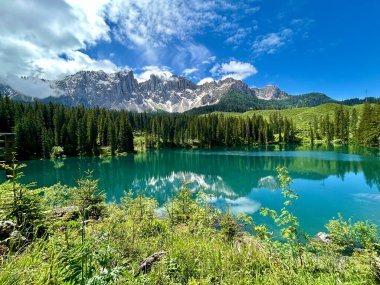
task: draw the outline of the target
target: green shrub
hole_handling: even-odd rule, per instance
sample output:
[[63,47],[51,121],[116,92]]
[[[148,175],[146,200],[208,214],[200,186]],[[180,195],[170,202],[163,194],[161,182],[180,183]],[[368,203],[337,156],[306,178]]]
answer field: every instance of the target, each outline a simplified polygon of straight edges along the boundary
[[[49,221],[49,235],[44,238],[32,240],[22,251],[12,251],[5,256],[0,256],[0,285],[23,284],[155,284],[296,284],[364,284],[373,285],[378,284],[374,263],[377,254],[372,248],[378,241],[377,229],[369,223],[353,223],[341,220],[332,220],[328,226],[334,241],[319,247],[313,246],[312,241],[302,240],[303,244],[299,246],[294,232],[281,241],[274,239],[265,226],[255,225],[256,236],[249,233],[235,234],[245,226],[252,224],[252,220],[245,216],[235,216],[229,213],[223,214],[209,207],[206,196],[202,193],[197,195],[188,189],[182,189],[178,194],[167,206],[168,217],[157,217],[155,210],[158,205],[156,200],[142,195],[134,197],[131,193],[127,193],[120,204],[103,204],[104,195],[99,192],[97,181],[89,174],[78,182],[77,193],[73,193],[73,200],[81,209],[82,219],[90,212],[92,207],[103,206],[107,211],[107,215],[102,215],[101,219],[87,223],[80,221]],[[60,205],[65,197],[64,192],[65,186],[55,184],[54,189],[44,198],[47,205]],[[136,274],[142,261],[154,253],[163,250],[167,254],[158,261],[153,263],[147,273]],[[343,251],[335,250],[335,242],[345,245],[361,244],[364,249],[345,256]],[[291,210],[286,203],[286,216],[276,216],[283,227],[294,226]],[[302,267],[294,254],[300,247],[302,251]],[[286,192],[287,202],[294,192]],[[220,220],[220,229],[215,227],[215,220]],[[283,171],[285,181],[290,181]]]
[[194,192],[193,193],[186,182],[185,182],[178,192],[176,196],[172,201],[168,203],[166,207],[168,216],[170,217],[171,222],[175,225],[183,223],[185,224],[189,223],[195,213],[197,209],[197,203],[195,200],[196,196]]
[[105,146],[107,147],[100,147],[99,150],[99,156],[102,157],[106,158],[107,157],[111,157],[112,155],[112,148],[109,146]]
[[85,219],[89,218],[96,219],[100,218],[104,211],[105,207],[104,202],[105,198],[105,194],[102,194],[98,186],[99,181],[92,179],[92,171],[87,171],[84,178],[78,180],[77,184],[77,189],[73,193],[73,201],[75,205],[79,207],[81,213]]
[[42,199],[42,203],[46,206],[50,208],[55,208],[62,207],[73,204],[72,198],[73,200],[74,193],[78,190],[74,187],[70,187],[66,185],[62,185],[61,183],[58,183],[51,186],[41,188],[40,190],[43,194]]
[[261,208],[260,213],[265,216],[270,216],[274,221],[279,228],[280,226],[280,232],[282,236],[286,241],[286,243],[282,245],[284,249],[289,249],[295,261],[300,263],[301,267],[304,265],[303,258],[304,246],[304,242],[308,237],[305,235],[300,227],[298,219],[293,213],[293,207],[299,196],[291,186],[294,182],[288,174],[288,170],[284,167],[278,166],[276,169],[278,174],[277,177],[280,183],[281,192],[285,200],[283,203],[283,207],[279,214],[274,210],[266,208]]
[[329,231],[331,235],[333,242],[341,248],[342,250],[351,251],[355,248],[378,250],[380,249],[379,244],[379,233],[376,225],[367,221],[363,222],[361,221],[353,223],[350,219],[346,220],[339,214],[337,219],[330,220],[326,227]]
[[223,213],[220,218],[220,223],[221,231],[227,238],[227,239],[231,241],[237,234],[241,228],[241,226],[238,222],[236,218],[229,212],[225,212],[227,213]]
[[63,156],[64,152],[64,148],[61,146],[53,146],[51,151],[50,153],[50,157],[54,159],[54,158],[58,158]]
[[7,165],[3,164],[2,167],[12,173],[6,176],[10,179],[0,185],[0,217],[3,219],[11,220],[15,221],[18,228],[27,236],[34,235],[42,225],[44,221],[44,217],[43,208],[41,202],[40,190],[32,190],[31,187],[35,186],[35,183],[26,184],[26,185],[19,183],[18,181],[24,174],[19,170],[27,166],[24,164],[17,165],[15,157],[15,153],[14,152],[13,157],[12,165]]

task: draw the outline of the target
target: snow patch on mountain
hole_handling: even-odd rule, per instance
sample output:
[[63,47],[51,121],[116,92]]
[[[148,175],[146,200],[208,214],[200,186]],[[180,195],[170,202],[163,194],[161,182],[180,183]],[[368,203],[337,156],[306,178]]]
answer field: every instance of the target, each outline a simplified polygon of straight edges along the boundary
[[[12,94],[12,96],[26,96],[40,98],[46,102],[60,103],[69,106],[83,105],[87,107],[97,106],[109,109],[138,111],[139,112],[161,110],[169,112],[183,112],[195,108],[219,103],[222,97],[233,91],[267,100],[272,99],[282,99],[288,97],[287,93],[274,86],[267,86],[263,88],[250,88],[242,81],[230,78],[217,81],[205,79],[197,84],[181,76],[174,75],[168,70],[159,70],[158,74],[153,73],[157,70],[152,67],[136,77],[132,71],[122,71],[114,73],[106,73],[102,71],[81,71],[58,80],[51,81],[32,78],[19,78],[10,85],[8,81],[0,85],[0,91],[5,94]],[[29,86],[35,86],[34,90]]]

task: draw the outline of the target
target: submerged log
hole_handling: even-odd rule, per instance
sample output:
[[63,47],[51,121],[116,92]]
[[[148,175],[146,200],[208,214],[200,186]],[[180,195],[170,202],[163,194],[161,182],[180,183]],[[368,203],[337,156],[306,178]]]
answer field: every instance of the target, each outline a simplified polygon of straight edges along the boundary
[[137,273],[136,272],[135,277],[139,275],[142,271],[143,274],[145,274],[150,271],[151,268],[153,264],[157,262],[165,255],[166,255],[166,251],[162,251],[164,250],[154,253],[148,257],[141,263]]

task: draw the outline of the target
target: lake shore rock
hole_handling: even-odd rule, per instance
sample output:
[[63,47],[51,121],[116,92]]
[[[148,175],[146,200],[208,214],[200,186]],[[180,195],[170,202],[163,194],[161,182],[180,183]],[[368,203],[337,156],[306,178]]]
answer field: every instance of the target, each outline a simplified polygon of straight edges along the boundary
[[67,207],[56,208],[50,211],[48,211],[48,214],[55,217],[62,218],[66,221],[69,221],[78,219],[80,215],[79,214],[79,208],[76,206],[65,206]]
[[315,237],[317,241],[319,241],[325,243],[330,243],[332,242],[332,238],[331,235],[324,232],[319,232]]
[[166,255],[166,251],[162,250],[161,251],[154,253],[142,261],[138,270],[135,276],[138,276],[141,272],[145,274],[145,273],[149,272],[149,271],[154,263],[158,262],[162,257]]
[[7,220],[5,221],[0,221],[0,240],[2,240],[6,239],[10,237],[12,232],[13,232],[16,226],[12,221],[7,221]]

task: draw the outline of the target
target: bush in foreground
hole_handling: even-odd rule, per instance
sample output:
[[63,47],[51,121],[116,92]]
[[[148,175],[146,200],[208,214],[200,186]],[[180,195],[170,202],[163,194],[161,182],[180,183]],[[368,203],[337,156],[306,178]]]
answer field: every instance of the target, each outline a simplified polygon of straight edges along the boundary
[[[184,185],[178,195],[168,202],[161,214],[157,214],[157,200],[139,195],[135,197],[128,192],[119,204],[105,204],[97,186],[97,181],[85,176],[74,191],[60,185],[44,189],[45,196],[40,199],[41,207],[45,208],[45,223],[49,227],[44,237],[29,239],[25,247],[6,250],[6,244],[2,242],[0,276],[0,284],[185,284],[378,284],[379,280],[379,237],[376,227],[368,222],[353,224],[341,218],[331,221],[327,226],[331,239],[327,242],[300,238],[299,226],[288,205],[292,203],[286,201],[294,199],[296,194],[290,190],[289,183],[282,184],[286,199],[279,225],[286,239],[281,242],[270,234],[264,226],[256,225],[252,234],[241,231],[252,222],[245,217],[235,217],[228,213],[222,213],[209,205],[204,194],[193,192]],[[79,216],[55,215],[57,208],[68,209],[68,204],[79,209]],[[283,168],[278,177],[290,183]],[[155,253],[159,253],[159,258],[145,259]],[[4,191],[8,184],[1,184],[0,191]],[[141,269],[143,260],[149,265]],[[97,215],[90,217],[94,208]],[[67,190],[68,195],[62,194]]]

